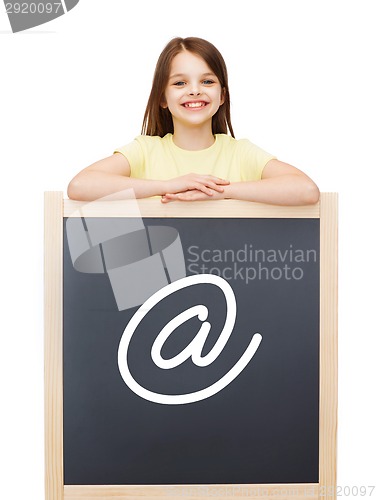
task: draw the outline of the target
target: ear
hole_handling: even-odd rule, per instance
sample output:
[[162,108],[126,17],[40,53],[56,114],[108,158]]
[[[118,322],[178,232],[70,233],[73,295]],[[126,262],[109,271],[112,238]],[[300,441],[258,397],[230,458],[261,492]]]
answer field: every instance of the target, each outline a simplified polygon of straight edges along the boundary
[[224,86],[222,89],[221,98],[220,105],[223,105],[225,101],[226,92],[226,88]]
[[167,107],[167,103],[165,99],[164,95],[163,95],[160,102],[160,107],[164,108],[162,109],[167,109],[168,105]]

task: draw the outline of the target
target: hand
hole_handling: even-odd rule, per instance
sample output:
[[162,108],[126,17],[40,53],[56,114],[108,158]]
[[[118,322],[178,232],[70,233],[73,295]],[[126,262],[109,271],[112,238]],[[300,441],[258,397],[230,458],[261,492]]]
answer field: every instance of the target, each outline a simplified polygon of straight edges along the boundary
[[182,176],[166,181],[166,193],[172,194],[176,194],[191,191],[198,191],[203,193],[208,196],[212,196],[216,192],[222,193],[224,190],[223,186],[229,184],[229,181],[210,175],[202,175],[194,173],[192,173]]
[[195,189],[194,190],[190,190],[178,193],[166,193],[161,199],[161,203],[168,203],[174,201],[202,201],[224,199],[224,194],[219,192],[214,192],[210,195],[208,195],[199,190]]

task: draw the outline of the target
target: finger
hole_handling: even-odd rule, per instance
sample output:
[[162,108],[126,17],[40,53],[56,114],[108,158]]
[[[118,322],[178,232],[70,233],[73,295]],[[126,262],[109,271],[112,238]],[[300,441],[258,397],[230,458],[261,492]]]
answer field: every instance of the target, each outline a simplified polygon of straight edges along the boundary
[[224,190],[224,188],[220,185],[213,183],[214,184],[210,184],[210,188],[218,192],[223,192]]
[[194,197],[194,193],[198,194],[198,190],[191,190],[179,193],[170,194],[166,194],[168,201],[190,201],[195,198]]
[[198,182],[195,187],[195,189],[196,189],[208,195],[208,196],[212,196],[213,194],[213,190],[206,185]]
[[[218,192],[222,192],[224,191],[224,187],[223,189],[222,185],[216,183],[208,178],[209,179],[206,179],[204,183],[200,180],[197,182],[200,182],[201,185],[207,187],[205,188],[211,189]],[[200,190],[202,190],[201,187]],[[212,176],[207,176],[210,177]],[[225,182],[227,182],[226,180]],[[205,190],[204,192],[206,192]]]
[[214,183],[209,183],[208,182],[207,187],[212,190],[212,195],[213,193],[213,191],[219,192],[223,192],[224,190],[224,188],[220,185],[218,185]]
[[213,183],[223,185],[227,185],[231,183],[228,180],[213,176],[209,175],[208,174],[207,178],[213,182]]
[[161,202],[165,204],[170,202],[174,200],[167,195],[166,195],[162,197],[161,198]]

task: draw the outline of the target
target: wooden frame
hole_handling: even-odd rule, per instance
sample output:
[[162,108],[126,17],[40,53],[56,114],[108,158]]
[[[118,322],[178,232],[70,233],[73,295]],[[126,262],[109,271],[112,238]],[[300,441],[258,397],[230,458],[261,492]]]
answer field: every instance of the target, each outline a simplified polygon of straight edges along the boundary
[[[299,500],[304,498],[323,499],[336,498],[336,445],[337,423],[337,312],[337,193],[323,193],[318,205],[303,207],[282,207],[230,200],[212,202],[178,203],[163,205],[156,199],[137,200],[143,217],[215,217],[286,218],[320,218],[320,393],[319,434],[319,484],[190,485],[162,486],[64,486],[63,467],[63,392],[62,353],[63,330],[62,319],[63,305],[62,300],[63,218],[71,215],[86,203],[63,200],[62,192],[45,192],[45,484],[46,500],[82,500],[129,499],[133,498],[156,499],[188,497],[194,500],[225,497],[231,499],[242,497],[249,499],[266,498]],[[93,202],[85,212],[85,216],[127,217],[127,201]]]

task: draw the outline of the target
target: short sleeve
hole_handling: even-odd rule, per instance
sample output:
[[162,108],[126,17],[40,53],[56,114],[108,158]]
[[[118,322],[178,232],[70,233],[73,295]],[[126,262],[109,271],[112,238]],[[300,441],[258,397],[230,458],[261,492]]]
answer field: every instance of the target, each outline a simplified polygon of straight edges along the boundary
[[238,141],[239,145],[239,149],[241,170],[241,177],[242,181],[251,181],[260,180],[262,176],[262,172],[266,164],[272,159],[277,159],[274,155],[270,154],[246,139],[242,139]]
[[119,153],[123,154],[129,162],[131,171],[131,177],[143,178],[144,176],[145,167],[144,154],[141,145],[136,139],[128,144],[122,147],[115,149],[114,153]]

